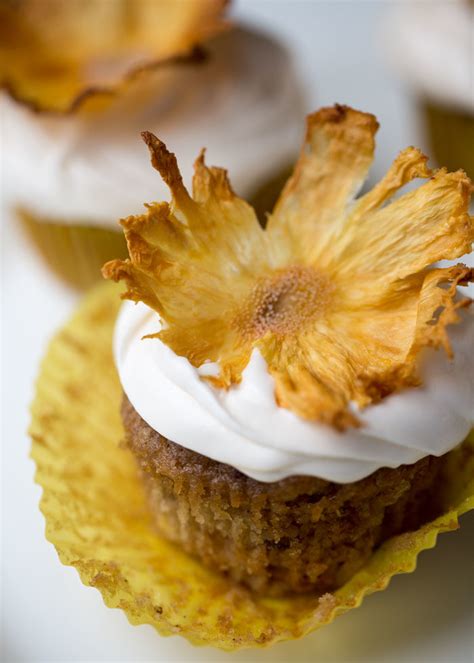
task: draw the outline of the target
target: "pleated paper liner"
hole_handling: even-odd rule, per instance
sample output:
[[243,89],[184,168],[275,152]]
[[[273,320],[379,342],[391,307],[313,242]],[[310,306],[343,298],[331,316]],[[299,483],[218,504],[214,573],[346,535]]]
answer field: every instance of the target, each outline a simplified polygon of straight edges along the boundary
[[97,283],[101,278],[101,268],[105,262],[117,257],[125,258],[128,254],[125,241],[118,222],[116,231],[105,228],[76,224],[61,223],[38,217],[25,210],[17,210],[17,214],[25,231],[34,244],[49,267],[56,275],[68,284],[77,289],[85,289]]
[[46,520],[46,537],[54,544],[62,562],[77,569],[83,582],[99,590],[108,606],[123,609],[132,624],[151,624],[163,635],[180,634],[195,644],[213,646],[227,650],[266,646],[282,640],[297,638],[329,623],[337,616],[359,605],[366,595],[385,588],[394,574],[414,571],[419,552],[434,546],[439,533],[457,529],[459,515],[474,507],[474,436],[470,437],[452,456],[444,488],[444,514],[416,531],[395,537],[385,543],[347,584],[333,594],[277,599],[260,598],[205,568],[201,564],[155,534],[132,456],[121,444],[123,433],[119,413],[121,390],[113,363],[111,343],[114,323],[119,306],[118,288],[110,284],[101,284],[88,295],[73,317],[52,341],[42,364],[32,411],[32,456],[37,466],[36,481],[44,488],[40,506]]

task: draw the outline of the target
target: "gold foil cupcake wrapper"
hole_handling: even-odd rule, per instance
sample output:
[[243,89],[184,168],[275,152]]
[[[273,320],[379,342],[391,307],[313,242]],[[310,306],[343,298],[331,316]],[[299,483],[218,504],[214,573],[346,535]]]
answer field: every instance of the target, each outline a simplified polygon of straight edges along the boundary
[[241,648],[267,646],[276,642],[300,637],[331,622],[334,618],[360,605],[365,596],[385,588],[394,574],[414,571],[420,551],[433,547],[440,533],[456,529],[460,515],[474,507],[474,439],[472,435],[452,456],[443,490],[445,510],[438,518],[415,531],[389,539],[353,578],[333,594],[272,599],[257,596],[206,568],[176,547],[155,535],[132,455],[121,444],[123,433],[119,412],[121,392],[112,357],[112,332],[119,306],[118,287],[102,283],[87,296],[75,315],[53,339],[42,364],[32,411],[32,455],[37,467],[36,479],[43,489],[41,508],[46,521],[46,537],[55,546],[62,562],[77,569],[84,584],[97,588],[108,606],[123,609],[132,624],[151,624],[163,635],[180,634],[196,645],[208,645],[231,651]]

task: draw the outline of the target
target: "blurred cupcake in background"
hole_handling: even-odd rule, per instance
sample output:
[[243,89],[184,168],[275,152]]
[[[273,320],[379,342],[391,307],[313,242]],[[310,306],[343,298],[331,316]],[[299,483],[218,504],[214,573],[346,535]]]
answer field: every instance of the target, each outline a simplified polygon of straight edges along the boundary
[[227,166],[238,194],[251,198],[262,216],[271,206],[294,158],[294,147],[299,142],[303,111],[302,96],[290,56],[283,46],[265,34],[227,22],[223,16],[228,4],[225,0],[118,0],[109,3],[102,0],[20,0],[2,4],[0,27],[0,79],[3,91],[0,99],[3,125],[4,195],[8,205],[14,209],[52,269],[70,283],[83,288],[100,277],[100,267],[106,259],[127,253],[117,220],[134,212],[143,200],[160,200],[166,193],[165,185],[153,171],[143,171],[142,129],[149,128],[174,147],[180,161],[187,165],[182,177],[190,184],[194,156],[207,144],[207,159]]
[[447,2],[402,3],[391,13],[385,37],[391,60],[395,69],[411,88],[416,95],[427,135],[434,156],[438,162],[449,169],[464,168],[470,177],[474,177],[474,64],[473,36],[474,32],[474,0],[455,0]]

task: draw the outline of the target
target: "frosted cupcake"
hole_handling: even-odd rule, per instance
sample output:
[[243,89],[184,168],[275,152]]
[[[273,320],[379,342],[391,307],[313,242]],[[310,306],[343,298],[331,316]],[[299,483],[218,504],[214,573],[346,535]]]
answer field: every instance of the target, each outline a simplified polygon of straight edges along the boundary
[[[261,192],[285,170],[292,159],[302,117],[301,96],[290,58],[282,46],[267,36],[244,28],[228,28],[221,17],[225,3],[219,0],[177,3],[163,1],[71,4],[29,1],[21,4],[21,12],[10,10],[4,33],[14,35],[3,43],[2,82],[7,91],[1,100],[4,135],[5,191],[7,202],[15,208],[51,266],[74,285],[87,285],[98,277],[100,265],[109,258],[126,253],[123,238],[117,231],[116,219],[133,212],[142,201],[166,195],[151,176],[142,171],[143,148],[136,139],[144,126],[151,128],[173,144],[181,160],[187,164],[206,141],[211,159],[226,163],[235,175],[235,184],[240,194],[252,197],[259,194],[262,215],[270,203]],[[28,38],[29,49],[17,47]],[[191,174],[189,167],[183,174],[189,182]],[[205,51],[196,51],[196,44],[204,44]],[[281,139],[277,146],[272,138],[277,134]]]
[[[154,165],[171,191],[171,202],[148,203],[143,214],[122,220],[130,259],[112,261],[103,268],[106,278],[127,282],[126,302],[120,312],[119,288],[111,282],[95,287],[52,342],[42,366],[32,410],[31,434],[48,540],[54,543],[63,563],[76,567],[85,583],[100,590],[107,605],[123,609],[133,624],[148,623],[166,635],[180,633],[195,643],[229,649],[264,646],[313,631],[360,603],[365,595],[385,588],[395,573],[414,571],[419,552],[435,545],[437,534],[458,528],[458,516],[474,507],[474,464],[472,354],[473,320],[466,297],[456,290],[473,276],[467,266],[432,267],[440,258],[456,259],[470,250],[474,227],[467,211],[472,186],[464,172],[431,171],[423,154],[413,147],[402,151],[381,181],[361,197],[357,197],[373,159],[377,122],[372,115],[337,105],[310,115],[300,158],[263,230],[252,207],[234,193],[225,170],[206,166],[203,153],[196,159],[192,195],[185,188],[176,158],[154,134],[143,133]],[[415,191],[394,195],[416,178],[425,180]]]
[[467,0],[458,0],[453,2],[421,3],[406,3],[392,12],[386,31],[386,38],[393,67],[411,89],[417,100],[433,153],[438,163],[451,169],[463,167],[470,176],[474,177],[474,105],[473,82],[474,54],[472,46],[472,37],[474,26],[474,5]]
[[[474,229],[467,211],[471,185],[463,171],[431,173],[423,155],[413,147],[401,152],[383,181],[354,202],[372,159],[377,122],[373,116],[338,106],[310,115],[305,146],[264,231],[260,228],[252,208],[235,195],[223,170],[207,167],[201,154],[195,165],[192,198],[185,189],[174,157],[153,134],[144,134],[154,164],[171,190],[173,202],[150,204],[146,213],[123,220],[130,259],[107,264],[104,275],[129,285],[125,297],[142,304],[123,307],[116,333],[116,360],[126,398],[122,410],[129,447],[137,457],[158,531],[212,567],[264,594],[333,591],[352,576],[388,536],[419,526],[435,514],[446,453],[465,439],[472,424],[471,354],[472,318],[466,318],[455,330],[454,364],[439,352],[426,353],[423,369],[419,362],[423,348],[443,346],[451,354],[446,326],[460,320],[456,311],[470,300],[455,300],[456,285],[466,283],[472,272],[465,266],[428,270],[434,260],[459,257],[470,250]],[[416,177],[430,179],[422,188],[382,207],[396,190]]]

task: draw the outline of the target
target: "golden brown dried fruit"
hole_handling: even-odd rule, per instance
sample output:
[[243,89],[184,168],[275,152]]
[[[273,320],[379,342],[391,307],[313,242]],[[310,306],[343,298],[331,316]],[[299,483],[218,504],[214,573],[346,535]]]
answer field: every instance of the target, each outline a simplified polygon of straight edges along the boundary
[[[131,259],[111,261],[102,270],[107,279],[127,281],[129,299],[142,301],[159,313],[165,327],[155,335],[196,367],[209,360],[219,364],[220,375],[206,378],[225,389],[239,382],[254,348],[261,352],[275,381],[276,401],[305,418],[327,422],[339,428],[358,423],[348,406],[352,400],[362,407],[396,390],[418,383],[417,356],[425,346],[450,348],[445,326],[457,321],[456,309],[470,302],[464,298],[455,299],[456,287],[473,276],[464,264],[442,269],[429,269],[436,260],[457,258],[470,250],[474,235],[474,227],[468,208],[472,186],[464,172],[449,173],[442,169],[432,174],[421,151],[409,147],[399,155],[382,181],[359,199],[354,198],[365,179],[373,157],[377,124],[375,117],[343,106],[322,109],[308,118],[306,139],[298,162],[263,230],[250,206],[233,193],[225,170],[205,166],[203,153],[196,161],[192,198],[184,187],[175,157],[152,133],[143,133],[154,163],[172,192],[172,203],[150,203],[145,214],[122,220]],[[428,179],[422,186],[386,204],[398,189],[415,178]]]
[[8,90],[13,97],[37,110],[61,112],[74,111],[88,98],[113,94],[128,80],[145,70],[169,61],[179,60],[190,55],[198,44],[225,26],[222,16],[227,0],[198,0],[179,2],[172,0],[118,0],[111,2],[100,0],[7,0],[0,4],[0,85]]

